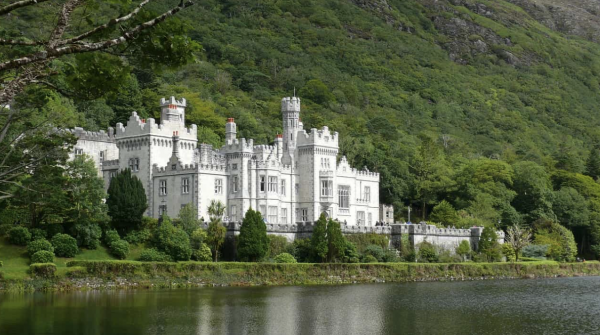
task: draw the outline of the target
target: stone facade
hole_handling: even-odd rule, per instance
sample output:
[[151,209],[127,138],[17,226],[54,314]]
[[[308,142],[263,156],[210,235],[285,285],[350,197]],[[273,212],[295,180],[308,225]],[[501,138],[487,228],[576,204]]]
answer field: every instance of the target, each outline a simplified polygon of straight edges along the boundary
[[198,209],[198,218],[208,218],[207,208],[212,200],[221,200],[227,207],[226,222],[239,222],[250,207],[259,210],[268,224],[294,225],[298,223],[313,222],[323,213],[340,221],[346,226],[373,227],[380,219],[379,194],[379,174],[365,169],[359,170],[351,167],[344,156],[337,160],[339,149],[339,135],[328,128],[304,130],[300,117],[300,97],[284,97],[281,102],[283,133],[276,136],[272,145],[254,145],[252,139],[237,138],[237,127],[233,118],[227,120],[225,145],[217,150],[206,144],[198,144],[196,125],[185,126],[186,99],[177,100],[172,96],[169,100],[161,99],[161,120],[159,124],[153,119],[141,119],[134,111],[126,125],[118,123],[114,131],[91,133],[78,128],[72,132],[80,138],[72,155],[87,154],[93,158],[108,187],[111,178],[120,170],[128,168],[143,182],[149,204],[147,216],[158,217],[164,211],[175,218],[184,205],[191,203]]

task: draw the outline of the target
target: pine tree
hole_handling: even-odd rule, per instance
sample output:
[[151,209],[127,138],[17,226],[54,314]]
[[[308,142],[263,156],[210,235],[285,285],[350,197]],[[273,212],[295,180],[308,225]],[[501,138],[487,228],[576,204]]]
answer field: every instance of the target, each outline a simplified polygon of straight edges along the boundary
[[144,213],[148,206],[145,191],[142,183],[136,176],[132,176],[130,169],[125,169],[112,178],[108,190],[108,197],[106,202],[108,206],[108,212],[112,219],[112,226],[118,230],[122,235],[131,230],[139,228]]
[[327,249],[328,247],[327,255],[327,259],[329,263],[333,262],[337,258],[343,256],[346,246],[346,240],[341,231],[340,222],[329,219],[327,223]]
[[311,250],[312,256],[315,261],[322,262],[325,260],[328,255],[328,250],[327,227],[327,220],[324,214],[321,214],[319,220],[315,223],[310,241],[311,243]]
[[597,180],[600,176],[600,149],[598,148],[593,148],[590,152],[590,154],[586,162],[586,169],[585,174],[591,177],[595,180]]
[[259,261],[267,255],[269,248],[269,239],[268,239],[266,226],[260,212],[250,209],[246,213],[241,226],[240,231],[238,247],[238,254],[240,259],[244,261],[250,261],[252,262]]

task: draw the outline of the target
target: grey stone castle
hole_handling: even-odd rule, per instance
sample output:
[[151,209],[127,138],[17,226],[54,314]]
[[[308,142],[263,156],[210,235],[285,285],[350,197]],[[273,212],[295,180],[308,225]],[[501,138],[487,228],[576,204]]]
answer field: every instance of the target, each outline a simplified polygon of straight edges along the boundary
[[225,145],[217,150],[210,145],[197,143],[197,125],[185,126],[186,100],[172,98],[159,101],[162,109],[160,123],[152,119],[141,119],[134,111],[126,125],[120,123],[106,132],[87,132],[80,128],[72,130],[79,138],[72,155],[88,155],[94,160],[107,188],[111,178],[121,169],[129,168],[143,183],[149,203],[148,216],[157,217],[165,211],[174,218],[183,206],[192,203],[198,212],[198,217],[208,218],[207,209],[211,200],[220,200],[227,208],[226,221],[236,222],[241,220],[246,211],[251,207],[260,211],[268,224],[287,224],[315,221],[323,213],[348,225],[373,226],[384,215],[393,223],[393,213],[389,206],[379,210],[379,174],[365,169],[359,170],[350,166],[344,156],[337,161],[339,135],[328,128],[305,130],[300,118],[300,97],[284,97],[281,102],[283,133],[276,136],[272,145],[254,145],[252,139],[237,138],[237,126],[232,118],[227,120]]

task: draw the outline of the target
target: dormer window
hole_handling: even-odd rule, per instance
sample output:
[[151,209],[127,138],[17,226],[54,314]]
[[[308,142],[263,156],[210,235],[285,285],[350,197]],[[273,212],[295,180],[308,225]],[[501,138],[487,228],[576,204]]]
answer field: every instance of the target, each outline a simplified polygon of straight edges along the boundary
[[177,164],[172,164],[171,168],[172,166],[172,170],[176,170],[177,168]]

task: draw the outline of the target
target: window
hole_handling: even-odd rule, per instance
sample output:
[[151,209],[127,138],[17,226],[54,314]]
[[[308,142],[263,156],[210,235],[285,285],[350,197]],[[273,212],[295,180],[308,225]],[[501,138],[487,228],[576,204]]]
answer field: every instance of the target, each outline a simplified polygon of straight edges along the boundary
[[271,223],[277,223],[277,218],[278,210],[277,206],[269,206],[268,222]]
[[187,205],[188,204],[181,204],[181,209],[185,208]]
[[164,196],[167,195],[167,181],[165,180],[160,180],[159,183],[159,194],[160,196]]
[[139,171],[139,162],[140,164],[139,158],[135,158],[134,161],[134,171]]
[[390,217],[390,211],[386,211],[386,218],[389,219]]
[[295,194],[298,195],[299,191],[299,184],[295,184]]
[[189,192],[189,178],[182,178],[182,193],[184,194],[188,194]]
[[286,184],[285,180],[281,180],[280,193],[281,195],[285,196],[286,194]]
[[223,192],[223,190],[222,179],[218,178],[216,179],[215,180],[215,194],[222,194]]
[[322,180],[321,183],[321,196],[327,196],[325,197],[333,196],[333,181],[331,180]]
[[230,219],[232,222],[236,222],[237,220],[237,209],[236,205],[232,205],[231,207],[230,205]]
[[79,156],[83,155],[83,149],[79,148],[75,148],[74,151],[75,156]]
[[232,192],[238,192],[238,177],[237,175],[232,177]]
[[281,212],[280,223],[282,224],[286,224],[287,222],[287,208],[281,208]]
[[350,187],[348,186],[340,186],[342,185],[338,186],[338,200],[339,208],[343,208],[345,209],[349,208]]
[[265,192],[265,176],[260,176],[260,192]]
[[176,170],[177,168],[177,164],[172,164],[172,170]]
[[365,212],[363,211],[358,211],[357,214],[357,224],[359,225],[363,225],[365,222]]
[[232,164],[232,170],[237,170],[238,166],[237,164]]
[[365,186],[364,189],[364,200],[368,202],[369,202],[371,198],[370,193],[370,188],[369,186]]
[[134,161],[133,159],[129,159],[129,169],[132,171],[134,171]]
[[306,208],[302,208],[301,211],[301,221],[303,222],[307,222],[308,220],[308,209]]
[[99,159],[101,163],[104,159],[104,151],[100,151],[99,154]]
[[269,192],[272,192],[277,193],[277,177],[270,177],[268,178],[269,182],[268,187]]
[[295,218],[296,222],[300,221],[299,210],[297,207],[295,210]]
[[110,171],[109,174],[109,184],[113,177],[115,177],[117,175],[117,171]]
[[368,220],[367,222],[370,227],[372,224],[372,213],[368,213]]
[[260,212],[262,217],[264,218],[267,217],[266,209],[266,205],[260,205],[259,208],[259,212]]

